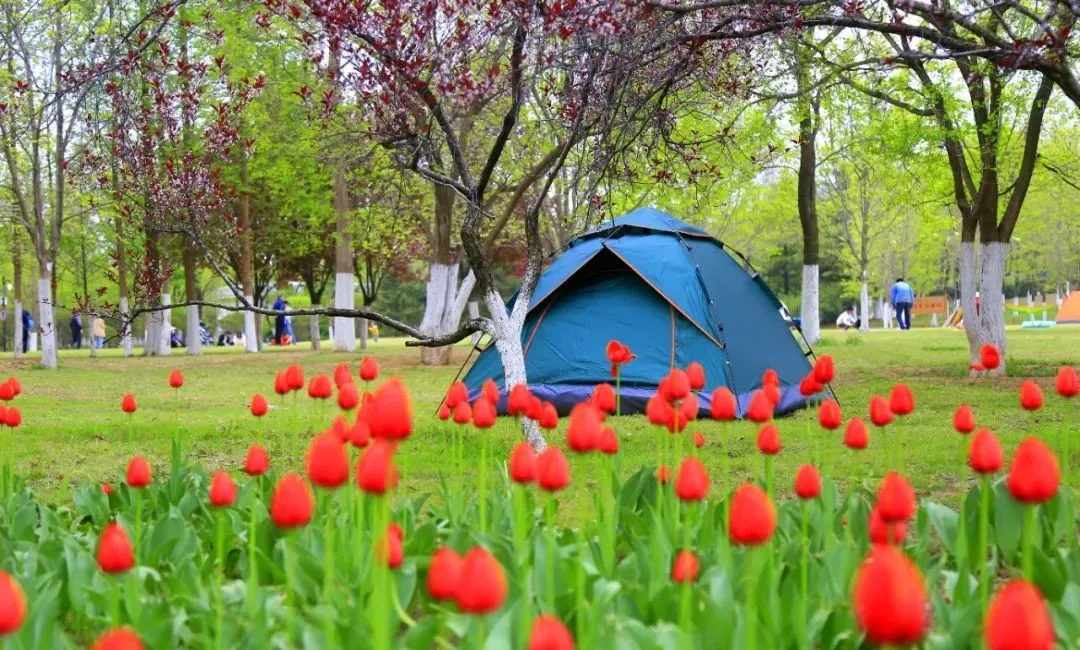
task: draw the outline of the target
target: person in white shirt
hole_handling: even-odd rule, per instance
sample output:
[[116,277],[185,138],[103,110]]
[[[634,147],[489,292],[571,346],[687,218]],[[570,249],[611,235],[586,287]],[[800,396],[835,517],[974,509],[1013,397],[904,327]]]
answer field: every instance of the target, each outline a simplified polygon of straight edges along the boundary
[[837,327],[842,330],[845,331],[849,329],[858,329],[861,324],[861,320],[855,316],[853,307],[849,306],[840,314],[836,322]]

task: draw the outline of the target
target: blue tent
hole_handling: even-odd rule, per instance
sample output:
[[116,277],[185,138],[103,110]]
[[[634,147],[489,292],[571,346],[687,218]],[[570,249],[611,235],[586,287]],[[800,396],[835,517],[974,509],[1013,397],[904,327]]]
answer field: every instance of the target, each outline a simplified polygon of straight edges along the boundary
[[[706,232],[653,208],[640,208],[579,237],[542,273],[531,301],[522,336],[529,387],[535,395],[554,404],[561,414],[589,397],[596,383],[612,382],[604,351],[609,340],[617,339],[630,347],[637,359],[622,368],[622,413],[643,412],[659,381],[673,367],[684,368],[694,360],[705,366],[706,388],[698,395],[703,413],[707,413],[713,389],[726,385],[737,397],[741,417],[765,370],[772,367],[780,377],[782,398],[776,409],[778,415],[806,405],[797,387],[812,366],[780,310],[781,304],[759,275],[747,271],[720,243]],[[503,392],[499,408],[504,411],[506,389],[501,361],[493,344],[481,353],[463,381],[475,399],[484,381],[493,378]]]

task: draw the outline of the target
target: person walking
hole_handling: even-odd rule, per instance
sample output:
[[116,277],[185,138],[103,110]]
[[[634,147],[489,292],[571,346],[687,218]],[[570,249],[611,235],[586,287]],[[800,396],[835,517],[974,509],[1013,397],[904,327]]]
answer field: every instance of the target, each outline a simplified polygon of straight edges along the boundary
[[[280,313],[275,316],[274,345],[281,345],[286,332],[286,317],[284,313]],[[273,311],[284,312],[288,306],[282,294],[278,294],[277,298],[272,307]]]
[[898,277],[891,291],[891,301],[897,316],[898,323],[901,330],[909,330],[911,323],[911,311],[914,300],[913,290],[910,284],[905,281],[903,277]]
[[75,349],[81,349],[82,337],[82,323],[80,314],[76,313],[73,313],[70,322],[70,326],[72,338],[72,347]]
[[106,328],[104,319],[98,316],[93,319],[91,326],[91,336],[92,338],[91,345],[99,350],[103,349],[104,342],[106,334]]
[[24,309],[21,316],[23,325],[22,334],[22,340],[23,352],[24,354],[29,352],[29,342],[30,332],[34,325],[33,318],[28,310]]

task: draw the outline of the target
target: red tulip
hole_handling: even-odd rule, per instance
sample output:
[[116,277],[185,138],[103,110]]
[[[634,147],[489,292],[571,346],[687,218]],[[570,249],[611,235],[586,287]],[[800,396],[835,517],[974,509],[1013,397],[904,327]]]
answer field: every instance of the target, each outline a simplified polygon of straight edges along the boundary
[[124,413],[134,413],[137,409],[136,399],[133,394],[127,393],[122,399],[121,408]]
[[747,411],[747,417],[752,421],[760,423],[766,422],[772,418],[773,414],[773,405],[766,394],[759,389],[752,394],[748,410]]
[[613,455],[618,453],[619,445],[618,437],[613,429],[609,427],[606,427],[601,430],[597,440],[597,450],[604,454]]
[[519,382],[512,387],[509,394],[507,411],[511,416],[518,417],[526,414],[529,408],[532,397],[527,385]]
[[696,581],[700,571],[700,564],[695,554],[691,551],[684,549],[679,551],[674,560],[671,571],[671,578],[673,582],[680,583],[691,583]]
[[288,381],[287,374],[285,371],[281,371],[275,376],[274,389],[275,394],[282,396],[290,392],[290,387]]
[[811,373],[802,379],[799,385],[799,391],[802,396],[807,397],[820,393],[825,387],[817,381],[812,371]]
[[865,449],[868,444],[868,433],[864,422],[859,417],[854,417],[849,422],[845,430],[844,439],[844,443],[848,448],[858,450]]
[[711,398],[710,413],[713,419],[724,421],[730,421],[735,419],[737,414],[737,409],[735,397],[727,387],[720,386],[714,391]]
[[877,506],[880,510],[882,517],[889,522],[907,521],[914,516],[916,509],[916,497],[910,483],[900,474],[894,471],[886,474],[880,485],[877,496]]
[[910,388],[905,383],[899,383],[894,386],[890,394],[889,405],[891,410],[895,415],[904,416],[909,414],[914,411],[915,405],[914,397]]
[[961,403],[956,410],[953,417],[953,422],[954,428],[958,433],[965,434],[972,432],[976,426],[974,414],[970,406]]
[[974,363],[970,364],[969,368],[973,371],[977,373],[981,373],[985,372],[986,368],[980,363]]
[[492,404],[497,404],[500,398],[500,391],[497,384],[493,380],[489,378],[482,384],[481,391],[481,395],[485,398]]
[[646,416],[649,423],[654,425],[665,426],[671,419],[669,413],[673,410],[658,390],[657,394],[648,400],[646,406]]
[[989,429],[983,428],[978,431],[972,439],[969,452],[969,466],[976,472],[982,474],[990,474],[999,471],[1004,463],[1002,448],[994,435]]
[[596,386],[593,393],[591,400],[594,406],[601,411],[607,413],[614,413],[616,405],[616,396],[614,390],[610,384],[603,383]]
[[311,378],[308,387],[308,396],[315,399],[329,399],[333,394],[333,386],[329,377],[322,375],[316,375]]
[[680,369],[676,368],[671,370],[667,378],[666,392],[664,396],[668,402],[675,402],[686,398],[690,393],[691,388],[689,379],[686,373]]
[[440,601],[454,600],[457,590],[457,586],[460,579],[463,559],[450,547],[441,547],[433,554],[427,576],[427,583],[428,591],[433,600]]
[[666,466],[662,465],[657,468],[655,473],[655,477],[660,484],[665,485],[669,482],[670,478],[670,469]]
[[308,450],[306,460],[307,475],[312,484],[323,488],[332,489],[339,487],[347,482],[349,477],[349,457],[343,440],[333,433],[325,433],[316,437],[312,442]]
[[450,419],[451,415],[451,411],[449,407],[445,401],[441,403],[438,412],[438,418],[443,421]]
[[339,408],[343,411],[351,411],[357,407],[360,401],[360,396],[355,386],[351,382],[341,386],[338,391],[337,398]]
[[393,465],[394,443],[385,439],[377,439],[367,447],[358,460],[356,471],[356,483],[365,492],[372,494],[383,494],[396,487],[397,479],[396,471]]
[[706,381],[705,372],[703,366],[697,362],[692,362],[687,367],[685,371],[692,391],[698,391],[704,388]]
[[858,569],[853,592],[853,606],[858,624],[870,642],[883,645],[906,645],[919,643],[924,637],[929,627],[929,606],[926,585],[918,569],[910,559],[894,546],[875,545]]
[[782,398],[782,394],[778,386],[779,385],[769,384],[764,386],[761,390],[765,395],[772,407],[775,408],[780,402]]
[[544,404],[537,396],[530,396],[529,404],[525,414],[526,417],[539,423],[540,419],[542,418],[544,409],[543,404]]
[[182,387],[184,383],[184,377],[180,370],[175,369],[170,372],[168,380],[169,382],[169,386],[175,389]]
[[152,473],[150,465],[144,457],[137,455],[130,460],[127,470],[126,481],[130,487],[137,488],[144,488],[150,485],[152,478]]
[[689,455],[683,461],[676,480],[675,491],[679,499],[691,502],[705,500],[710,488],[710,481],[705,467],[699,459]]
[[333,435],[337,440],[343,443],[347,442],[352,438],[353,432],[353,427],[342,415],[338,415],[334,419],[330,428],[329,433]]
[[1014,579],[999,590],[988,607],[983,632],[987,650],[1053,650],[1056,645],[1056,635],[1053,622],[1044,599],[1037,587],[1021,579]]
[[413,424],[410,399],[407,391],[398,377],[392,377],[376,390],[370,403],[365,405],[365,418],[370,428],[372,437],[396,440],[401,440],[409,437],[412,432]]
[[635,358],[628,347],[617,341],[613,340],[607,344],[606,355],[609,362],[614,366],[620,366],[631,361]]
[[1062,397],[1069,398],[1077,396],[1080,392],[1080,379],[1075,369],[1070,366],[1062,366],[1057,373],[1055,381],[1055,388],[1058,394]]
[[292,364],[286,368],[285,375],[286,383],[290,391],[297,391],[303,389],[305,381],[302,368],[296,364]]
[[537,482],[540,488],[546,491],[553,492],[561,490],[568,486],[570,482],[570,469],[569,464],[564,454],[559,448],[552,445],[547,447],[537,458]]
[[477,428],[482,429],[491,428],[496,422],[496,410],[494,404],[484,397],[480,397],[472,406],[472,415],[473,423]]
[[379,364],[372,356],[365,356],[362,360],[360,365],[359,372],[360,378],[365,382],[370,382],[376,380],[379,374]]
[[385,534],[376,544],[376,554],[379,561],[385,563],[389,568],[394,569],[398,568],[402,563],[404,558],[403,549],[403,541],[401,529],[397,524],[392,524],[389,525]]
[[816,498],[820,495],[822,488],[820,475],[817,469],[813,465],[805,464],[798,469],[795,480],[794,487],[796,495],[801,499],[807,500]]
[[871,397],[869,410],[871,422],[876,426],[883,427],[892,422],[893,417],[893,413],[887,400],[881,396],[875,395]]
[[533,622],[531,634],[526,650],[574,650],[575,646],[571,632],[555,616],[548,614],[538,616]]
[[110,484],[106,483],[101,483],[100,487],[103,493],[107,497],[113,493],[114,489]]
[[840,427],[843,421],[842,411],[838,403],[834,400],[830,399],[826,399],[821,404],[819,408],[818,415],[819,424],[823,429],[834,430]]
[[998,349],[993,344],[984,344],[980,349],[980,361],[982,366],[987,370],[993,370],[999,367],[1000,363],[1000,355]]
[[544,429],[549,430],[555,429],[558,425],[558,414],[554,405],[549,402],[543,402],[540,415],[538,422],[539,426]]
[[334,384],[340,389],[343,385],[352,384],[351,372],[347,363],[340,363],[335,366],[333,374]]
[[367,447],[371,439],[370,427],[360,412],[357,416],[351,430],[351,434],[348,440],[354,447],[359,448]]
[[257,444],[254,444],[249,447],[245,461],[244,472],[251,476],[258,476],[266,473],[269,469],[269,458],[264,448]]
[[527,484],[535,481],[537,474],[537,457],[531,446],[525,442],[518,442],[511,452],[508,465],[510,478],[517,483]]
[[237,487],[231,476],[227,472],[219,471],[214,474],[209,491],[209,500],[211,505],[215,507],[227,507],[232,505],[235,501],[237,494]]
[[769,368],[764,371],[761,380],[762,387],[769,386],[780,386],[780,379],[777,372],[773,368]]
[[136,632],[128,628],[118,628],[109,631],[100,636],[91,648],[91,650],[144,650],[144,646],[138,636]]
[[681,417],[680,422],[684,423],[683,426],[688,422],[696,419],[699,411],[699,402],[696,394],[690,393],[686,398],[679,403],[678,411]]
[[760,452],[766,455],[776,455],[781,449],[781,444],[778,431],[774,424],[769,423],[763,426],[759,431],[757,438],[757,445]]
[[773,536],[776,526],[776,512],[773,504],[766,493],[756,485],[747,483],[738,487],[732,496],[729,511],[729,534],[731,541],[737,544],[754,546],[765,543]]
[[22,391],[21,383],[19,381],[16,377],[11,377],[6,381],[11,388],[14,397],[21,395]]
[[453,420],[456,424],[465,425],[471,422],[472,416],[472,409],[467,401],[458,403],[453,412]]
[[502,566],[494,556],[482,547],[475,547],[466,554],[461,567],[461,576],[455,596],[458,607],[462,612],[478,615],[490,614],[502,606],[507,594],[507,580]]
[[270,513],[272,521],[278,528],[287,529],[304,527],[310,522],[314,509],[314,502],[311,490],[307,483],[298,475],[294,473],[288,473],[279,479],[272,495]]
[[250,409],[251,414],[255,417],[263,417],[268,411],[269,406],[267,400],[262,395],[257,393],[251,398]]
[[1049,448],[1037,438],[1027,438],[1020,443],[1012,459],[1006,485],[1015,500],[1027,503],[1040,503],[1048,501],[1053,498],[1058,489],[1060,478],[1060,471],[1057,459]]
[[1043,396],[1042,391],[1038,384],[1031,380],[1026,380],[1021,384],[1020,391],[1020,404],[1025,410],[1032,411],[1040,409],[1043,404]]
[[14,399],[15,395],[12,387],[9,380],[1,384],[0,385],[0,401],[6,402]]
[[447,393],[445,402],[449,409],[455,409],[460,403],[468,401],[468,390],[462,381],[456,381],[451,386]]
[[582,453],[594,450],[597,445],[603,423],[601,413],[593,406],[585,402],[574,407],[571,413],[567,434],[567,443],[569,448],[576,452]]
[[694,433],[694,443],[695,447],[699,448],[703,447],[705,443],[705,439],[702,433],[700,431]]
[[826,354],[816,359],[813,369],[813,375],[818,384],[825,385],[829,384],[834,379],[835,369],[833,360],[830,355]]
[[875,544],[901,544],[906,536],[906,522],[900,521],[889,523],[883,518],[877,505],[874,505],[871,510],[868,523],[869,535],[871,542]]
[[135,566],[135,560],[132,544],[126,532],[118,523],[114,522],[107,525],[102,532],[97,549],[97,561],[100,568],[104,573],[115,574],[125,573]]
[[22,421],[20,410],[14,406],[10,406],[5,409],[4,413],[3,424],[10,428],[16,428],[20,426]]
[[8,573],[0,570],[0,639],[19,630],[25,619],[27,611],[27,604],[25,594],[19,583]]

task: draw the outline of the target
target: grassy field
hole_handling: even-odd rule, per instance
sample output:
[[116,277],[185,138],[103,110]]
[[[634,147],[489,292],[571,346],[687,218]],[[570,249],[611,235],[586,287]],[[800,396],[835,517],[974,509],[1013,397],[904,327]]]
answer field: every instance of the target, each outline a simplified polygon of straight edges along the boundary
[[[157,473],[167,472],[170,437],[180,427],[186,452],[211,469],[240,467],[246,447],[263,434],[275,465],[299,467],[298,455],[311,432],[328,427],[337,406],[313,404],[305,395],[299,402],[274,400],[272,413],[257,423],[248,413],[249,396],[258,391],[271,398],[274,372],[292,362],[303,364],[306,374],[331,373],[335,364],[345,361],[356,367],[360,356],[312,351],[299,347],[256,354],[213,348],[204,357],[121,358],[114,349],[93,360],[86,351],[63,351],[60,371],[41,371],[30,361],[0,363],[0,377],[16,373],[25,388],[18,402],[25,424],[14,432],[3,430],[3,449],[13,454],[17,472],[43,495],[54,495],[62,482],[117,481],[132,453],[147,455]],[[827,332],[817,351],[831,353],[837,361],[836,390],[846,415],[864,415],[871,393],[886,394],[895,381],[908,382],[916,395],[917,411],[881,435],[872,431],[870,449],[856,455],[840,445],[840,435],[826,436],[816,429],[814,412],[801,412],[778,423],[784,447],[777,461],[776,476],[786,486],[796,466],[806,461],[816,444],[826,449],[829,472],[842,486],[882,475],[889,452],[905,460],[906,471],[919,492],[949,501],[972,479],[964,463],[967,442],[951,429],[952,412],[960,401],[973,405],[980,424],[996,430],[1008,454],[1025,434],[1040,433],[1053,443],[1080,430],[1080,404],[1071,404],[1071,415],[1052,391],[1053,376],[1060,365],[1080,363],[1080,327],[1010,331],[1009,377],[989,382],[967,378],[966,340],[959,331],[925,329],[857,334]],[[381,362],[384,373],[400,375],[412,391],[417,425],[402,458],[403,485],[410,493],[433,491],[446,467],[449,428],[435,417],[436,406],[468,350],[458,350],[452,367],[434,369],[418,366],[418,352],[405,349],[401,340],[384,340],[369,350]],[[745,480],[761,471],[753,425],[740,423],[730,427],[728,448],[720,448],[720,424],[702,421],[698,427],[708,439],[702,455],[716,484]],[[622,442],[624,474],[655,461],[656,434],[641,417],[622,417],[613,422]],[[1026,377],[1036,378],[1047,393],[1047,408],[1032,418],[1018,407],[1017,386]],[[510,420],[493,429],[495,458],[504,458],[517,436]],[[587,516],[587,481],[578,481],[568,495],[572,518]],[[140,410],[130,419],[120,412],[120,401],[126,391],[137,395]],[[179,392],[168,388],[167,375],[172,367],[182,369],[187,382]],[[721,454],[728,453],[730,477],[721,476]],[[574,470],[592,476],[591,466]]]

